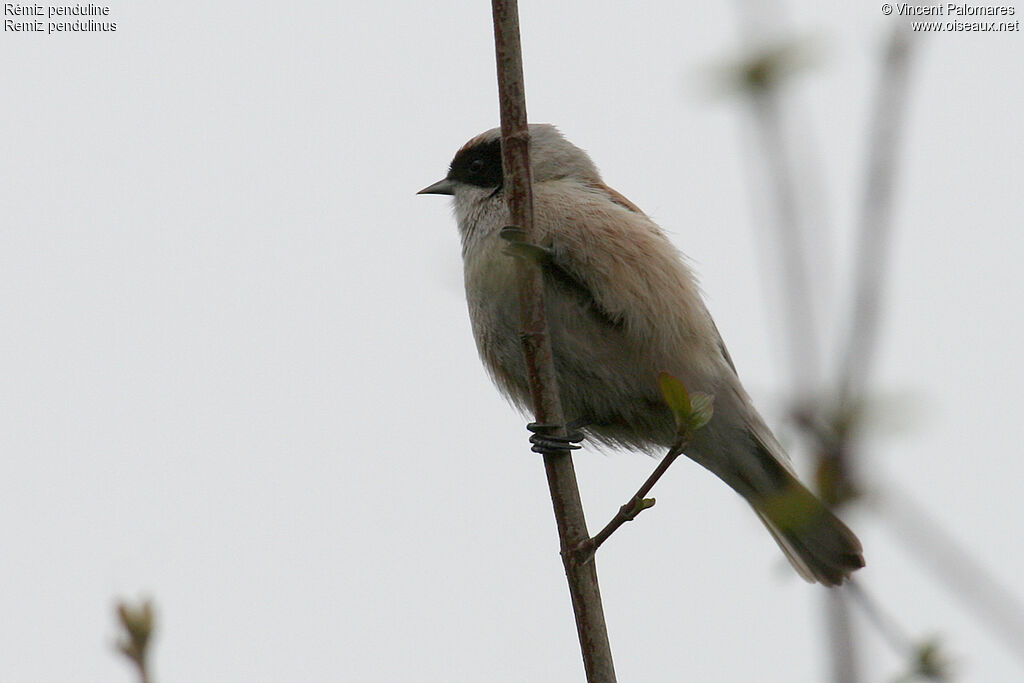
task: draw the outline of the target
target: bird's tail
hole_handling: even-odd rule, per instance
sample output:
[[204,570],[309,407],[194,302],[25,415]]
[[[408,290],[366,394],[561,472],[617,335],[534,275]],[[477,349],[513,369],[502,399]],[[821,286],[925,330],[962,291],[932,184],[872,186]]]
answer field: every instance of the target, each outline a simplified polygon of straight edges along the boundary
[[695,443],[696,448],[687,451],[688,455],[720,477],[747,500],[764,523],[798,573],[809,581],[831,586],[839,585],[854,571],[864,566],[862,546],[851,530],[798,480],[781,453],[781,448],[755,415],[755,429],[748,429],[739,439],[732,430],[723,434],[713,421],[705,431],[703,442]]
[[787,470],[788,480],[783,488],[765,495],[755,496],[747,499],[796,570],[808,581],[817,581],[827,586],[838,586],[854,571],[864,566],[861,544],[851,530]]

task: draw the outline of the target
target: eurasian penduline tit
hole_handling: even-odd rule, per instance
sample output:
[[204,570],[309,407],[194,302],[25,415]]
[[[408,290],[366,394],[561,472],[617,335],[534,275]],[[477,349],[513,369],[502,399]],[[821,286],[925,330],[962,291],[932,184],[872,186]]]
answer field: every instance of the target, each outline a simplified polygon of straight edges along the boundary
[[[752,405],[683,257],[654,222],[622,195],[604,184],[592,160],[551,125],[529,126],[536,245],[541,248],[547,316],[561,401],[566,418],[581,424],[586,435],[600,444],[662,455],[676,438],[676,422],[659,389],[658,378],[663,371],[678,378],[689,391],[713,395],[714,407],[711,422],[695,432],[685,454],[712,472],[746,499],[769,530],[797,571],[807,580],[834,586],[864,565],[861,546],[855,535],[797,480],[785,452]],[[532,409],[520,339],[515,265],[500,231],[511,223],[503,187],[500,129],[492,129],[470,140],[455,155],[446,177],[420,193],[452,195],[462,246],[465,285],[472,327],[479,353],[499,389],[524,411]]]

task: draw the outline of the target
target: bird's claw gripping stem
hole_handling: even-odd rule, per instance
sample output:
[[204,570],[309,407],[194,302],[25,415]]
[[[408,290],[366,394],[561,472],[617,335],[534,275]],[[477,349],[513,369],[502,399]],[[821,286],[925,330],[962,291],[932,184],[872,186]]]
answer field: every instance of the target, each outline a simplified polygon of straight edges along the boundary
[[500,229],[499,236],[506,241],[505,253],[518,258],[526,258],[534,260],[539,263],[544,263],[552,259],[552,251],[546,247],[530,243],[525,240],[525,232],[520,228],[513,226],[507,226]]
[[552,455],[581,448],[578,442],[582,441],[584,436],[577,423],[569,423],[566,427],[567,434],[563,436],[552,433],[559,429],[561,425],[549,423],[540,423],[534,422],[528,424],[527,429],[533,434],[529,439],[532,445],[531,451],[545,455]]

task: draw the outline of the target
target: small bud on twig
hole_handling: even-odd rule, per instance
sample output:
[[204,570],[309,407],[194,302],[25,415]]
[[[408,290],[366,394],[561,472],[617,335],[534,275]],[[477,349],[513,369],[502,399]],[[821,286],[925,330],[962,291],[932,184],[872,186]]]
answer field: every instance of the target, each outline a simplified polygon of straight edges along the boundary
[[123,636],[115,643],[118,650],[134,663],[139,673],[140,683],[151,683],[148,671],[148,648],[154,627],[154,613],[151,600],[146,600],[140,604],[132,605],[122,601],[117,604],[116,609],[120,624],[123,629]]

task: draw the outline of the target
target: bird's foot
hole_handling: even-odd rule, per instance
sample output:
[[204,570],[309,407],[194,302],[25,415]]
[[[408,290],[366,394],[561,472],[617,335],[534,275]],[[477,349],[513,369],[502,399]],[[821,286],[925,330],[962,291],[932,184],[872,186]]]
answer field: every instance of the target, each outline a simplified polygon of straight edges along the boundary
[[500,229],[499,236],[507,242],[504,250],[506,254],[519,258],[530,259],[542,264],[552,260],[552,251],[548,248],[525,241],[525,232],[520,228],[513,226],[507,226]]
[[562,436],[554,433],[560,429],[560,424],[531,422],[526,427],[533,434],[529,439],[532,445],[531,451],[545,455],[553,455],[581,448],[579,442],[584,439],[584,435],[580,428],[585,425],[586,421],[572,421],[565,426],[566,435]]

